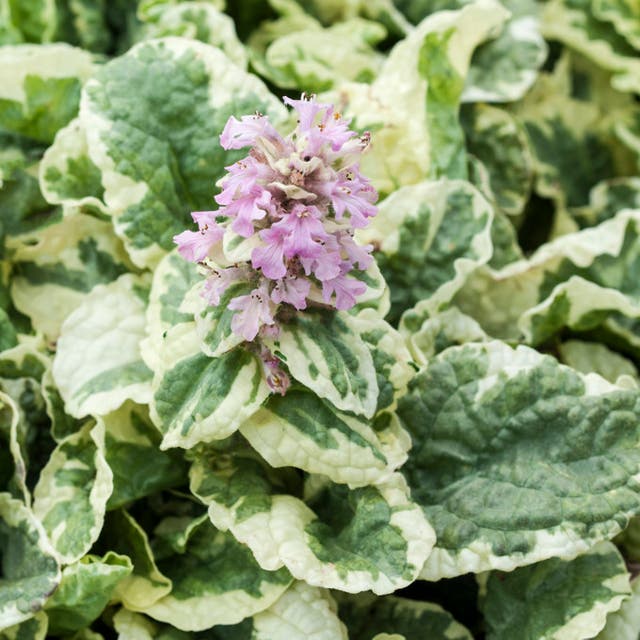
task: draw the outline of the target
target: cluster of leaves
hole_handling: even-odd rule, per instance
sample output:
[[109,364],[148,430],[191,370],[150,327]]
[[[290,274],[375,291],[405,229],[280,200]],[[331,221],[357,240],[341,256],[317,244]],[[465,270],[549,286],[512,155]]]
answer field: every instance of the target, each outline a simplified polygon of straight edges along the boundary
[[[640,14],[633,0],[325,0],[215,1],[0,0],[0,639],[71,639],[384,640],[637,639],[640,629],[640,581],[632,577],[640,552],[640,181]],[[220,147],[218,138],[229,117],[260,111],[285,132],[292,127],[279,95],[315,90],[374,141],[360,168],[381,195],[378,215],[358,240],[374,245],[376,262],[364,275],[367,291],[349,311],[308,309],[292,317],[270,347],[293,382],[285,396],[271,393],[252,350],[219,348],[231,337],[229,309],[202,305],[197,267],[178,256],[171,239],[189,225],[191,211],[211,209],[216,182],[244,152]],[[224,248],[244,261],[251,249],[241,242]]]

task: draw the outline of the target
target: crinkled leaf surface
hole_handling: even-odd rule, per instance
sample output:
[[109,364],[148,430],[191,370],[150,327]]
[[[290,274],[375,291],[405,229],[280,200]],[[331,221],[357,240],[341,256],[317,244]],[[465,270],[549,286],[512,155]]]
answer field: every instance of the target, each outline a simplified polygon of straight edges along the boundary
[[638,423],[640,392],[615,386],[595,374],[583,375],[527,347],[512,348],[503,343],[494,341],[448,348],[436,357],[411,381],[409,394],[400,401],[399,416],[414,439],[414,448],[402,471],[410,484],[412,499],[422,506],[437,535],[437,545],[424,566],[422,577],[433,579],[492,569],[508,570],[551,557],[569,558],[587,550],[593,543],[615,536],[640,509]]
[[49,622],[49,632],[53,634],[67,634],[82,629],[90,624],[97,618],[108,603],[117,584],[132,571],[131,561],[126,557],[110,552],[102,558],[89,555],[77,562],[66,567],[63,571],[60,585],[45,606]]
[[87,215],[71,215],[42,229],[16,237],[10,244],[13,250],[14,270],[11,289],[12,300],[18,309],[30,318],[35,329],[42,332],[51,340],[57,340],[61,326],[68,315],[78,307],[88,293],[97,285],[111,282],[129,270],[130,262],[118,238],[114,235],[110,224]]
[[639,314],[636,270],[638,269],[638,226],[640,222],[640,212],[623,210],[613,218],[597,226],[563,236],[541,247],[529,258],[512,263],[497,271],[487,270],[475,273],[455,300],[462,310],[475,317],[490,334],[500,338],[511,339],[524,335],[528,343],[539,344],[564,327],[580,330],[590,329],[604,323],[624,330],[624,321],[635,322]]
[[104,457],[104,429],[99,425],[93,427],[89,422],[76,434],[71,435],[58,444],[42,471],[34,492],[33,511],[42,524],[54,547],[58,558],[65,564],[73,563],[87,553],[99,535],[103,525],[107,501],[113,489],[112,473]]
[[334,481],[347,483],[351,486],[359,486],[381,481],[387,478],[405,461],[409,444],[408,437],[394,418],[389,418],[389,426],[385,429],[376,430],[363,418],[338,411],[328,402],[321,399],[307,390],[292,390],[284,396],[273,395],[261,409],[240,427],[241,433],[269,464],[276,467],[288,466],[297,467],[311,473],[322,473]]
[[479,191],[465,180],[426,181],[399,189],[380,204],[378,215],[361,235],[362,241],[377,243],[380,252],[375,256],[390,288],[392,307],[391,317],[397,319],[402,312],[422,300],[435,310],[449,302],[463,284],[468,274],[491,258],[492,249],[491,238],[492,208]]
[[488,578],[485,597],[482,606],[487,624],[487,640],[505,640],[517,637],[526,640],[575,640],[593,638],[604,626],[608,613],[617,611],[630,592],[629,579],[622,557],[611,543],[604,542],[571,561],[563,561],[555,558],[508,573],[493,572]]
[[60,567],[44,530],[37,518],[20,500],[16,500],[6,493],[0,493],[0,547],[2,562],[2,580],[0,584],[0,628],[10,627],[28,619],[41,608],[60,582]]
[[217,6],[210,1],[190,1],[177,3],[168,2],[164,3],[155,3],[144,9],[141,2],[137,14],[146,23],[142,31],[144,39],[160,38],[170,36],[180,36],[212,45],[221,49],[235,64],[244,69],[248,62],[248,55],[244,47],[237,37],[233,20],[221,11],[222,7]]
[[92,56],[87,52],[63,43],[45,45],[4,46],[0,50],[0,128],[45,143],[50,143],[58,130],[64,126],[77,114],[81,87],[93,70]]
[[382,638],[384,633],[392,637],[396,634],[406,640],[420,640],[427,637],[433,640],[471,640],[472,636],[466,628],[455,620],[450,614],[437,604],[391,596],[380,598],[374,598],[367,594],[349,597],[341,596],[339,600],[339,615],[348,627],[351,640],[371,640],[376,633],[381,634],[376,638]]
[[[434,539],[432,530],[419,509],[408,500],[406,487],[399,475],[377,485],[350,490],[345,486],[321,481],[305,503],[291,495],[278,494],[261,465],[248,457],[227,461],[199,459],[191,471],[191,490],[209,505],[209,515],[217,527],[230,530],[239,541],[249,546],[261,566],[271,570],[284,566],[297,578],[313,585],[355,592],[371,589],[376,593],[388,593],[413,581],[433,546]],[[238,493],[234,483],[244,475],[243,492]]]
[[144,336],[145,326],[145,311],[148,293],[147,279],[126,274],[112,283],[95,287],[79,306],[69,315],[63,324],[53,365],[53,376],[64,399],[67,412],[73,416],[80,417],[89,414],[103,415],[118,408],[127,400],[146,402],[150,399],[152,372],[141,359],[140,342]]
[[185,540],[184,551],[158,560],[158,567],[172,582],[172,589],[170,593],[145,609],[145,613],[156,619],[168,622],[183,630],[201,630],[220,624],[235,624],[270,606],[286,589],[291,581],[290,573],[284,569],[276,571],[265,571],[258,566],[250,551],[230,534],[215,530],[206,516],[189,524],[184,532]]
[[297,581],[272,605],[253,617],[253,639],[258,640],[347,640],[347,630],[336,614],[336,605],[328,591]]
[[350,317],[345,311],[312,311],[299,315],[283,326],[278,337],[267,341],[273,353],[285,363],[292,377],[313,390],[319,396],[326,399],[338,409],[369,417],[375,413],[379,392],[375,368],[372,355],[366,344],[352,325]]
[[[117,233],[122,236],[134,262],[140,266],[155,266],[164,254],[173,248],[172,237],[190,224],[189,211],[211,208],[212,186],[224,173],[224,167],[239,159],[241,152],[226,152],[219,146],[218,138],[229,116],[258,110],[273,117],[276,122],[282,118],[284,109],[259,80],[235,65],[219,49],[200,42],[181,38],[170,37],[138,44],[125,55],[106,64],[84,88],[81,104],[80,118],[87,135],[90,157],[102,173],[105,201],[113,217]],[[185,110],[189,110],[189,118],[184,117]]]

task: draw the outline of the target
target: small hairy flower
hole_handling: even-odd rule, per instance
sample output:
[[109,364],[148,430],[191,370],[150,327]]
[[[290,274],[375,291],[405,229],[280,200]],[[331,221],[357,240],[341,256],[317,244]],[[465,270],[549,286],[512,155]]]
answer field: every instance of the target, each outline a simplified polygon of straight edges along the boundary
[[[258,343],[260,336],[277,335],[282,318],[290,318],[292,313],[320,303],[341,310],[352,308],[367,286],[353,275],[353,270],[366,270],[371,263],[371,246],[360,246],[353,239],[354,229],[364,227],[376,212],[377,193],[359,170],[358,157],[369,146],[370,134],[358,136],[332,105],[320,103],[303,94],[299,101],[284,97],[284,102],[297,112],[298,120],[295,130],[286,137],[281,136],[266,116],[259,114],[229,119],[220,137],[221,145],[226,149],[250,148],[247,156],[227,168],[228,173],[220,181],[221,192],[214,198],[219,207],[216,211],[192,213],[199,231],[185,231],[173,238],[185,259],[201,264],[208,275],[203,295],[210,304],[218,305],[223,294],[234,282],[249,282],[253,288],[250,293],[232,298],[227,308],[236,312],[231,323],[232,331],[254,346],[264,365],[266,379],[274,392],[284,393],[289,384],[288,377],[272,354]],[[235,237],[244,238],[252,248],[249,261],[240,264],[224,255],[225,240]]]

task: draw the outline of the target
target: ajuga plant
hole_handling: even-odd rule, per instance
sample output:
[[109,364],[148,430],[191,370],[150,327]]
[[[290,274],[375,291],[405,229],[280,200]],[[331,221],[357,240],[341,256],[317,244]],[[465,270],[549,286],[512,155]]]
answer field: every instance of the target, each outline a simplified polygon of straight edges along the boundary
[[378,0],[374,2],[214,0],[0,1],[0,640],[543,640],[637,640],[640,633],[640,388],[640,106],[640,15],[632,2],[621,0]]
[[[224,297],[226,310],[235,312],[230,321],[231,339],[225,349],[238,340],[251,346],[263,361],[268,386],[284,395],[289,385],[289,377],[267,345],[279,337],[281,325],[309,307],[350,310],[367,288],[365,282],[349,274],[355,270],[362,272],[372,265],[371,246],[361,247],[353,239],[355,229],[365,227],[376,212],[377,193],[359,172],[359,155],[369,144],[369,132],[358,137],[332,105],[322,104],[304,94],[300,100],[284,99],[297,111],[298,125],[290,136],[283,138],[264,115],[257,113],[238,120],[232,115],[221,134],[220,143],[226,149],[251,148],[249,155],[228,168],[228,174],[221,180],[222,192],[215,198],[221,209],[191,213],[199,231],[185,231],[174,238],[183,257],[202,266],[206,281],[202,294],[210,306],[219,307]],[[246,244],[251,250],[238,255],[238,244]]]

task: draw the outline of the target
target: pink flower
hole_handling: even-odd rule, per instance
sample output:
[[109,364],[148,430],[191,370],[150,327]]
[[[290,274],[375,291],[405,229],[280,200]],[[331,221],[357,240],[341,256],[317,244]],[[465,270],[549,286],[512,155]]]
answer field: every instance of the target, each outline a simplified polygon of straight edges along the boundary
[[236,297],[229,303],[228,308],[239,312],[234,315],[231,322],[231,327],[233,332],[250,342],[257,336],[262,325],[273,325],[275,321],[273,315],[273,304],[270,298],[268,289],[266,283],[263,282],[259,287],[253,290],[250,294]]
[[331,195],[331,199],[336,218],[340,220],[347,211],[349,215],[351,224],[356,228],[363,228],[367,226],[369,218],[376,215],[377,210],[374,204],[377,198],[377,193],[367,180],[356,174],[353,169],[348,169],[341,174],[338,180],[334,185]]
[[178,252],[187,260],[193,262],[202,262],[207,256],[211,248],[222,239],[224,232],[224,228],[218,225],[215,218],[217,212],[209,211],[204,211],[200,212],[194,212],[191,214],[194,221],[198,223],[199,230],[196,232],[188,230],[174,236],[173,239],[178,246]]
[[284,249],[284,254],[287,258],[300,257],[309,258],[319,256],[322,252],[321,242],[327,241],[328,236],[321,221],[322,213],[318,208],[312,205],[294,204],[291,213],[287,214],[278,222],[272,228],[280,230],[285,234]]
[[355,305],[357,297],[365,293],[367,287],[365,283],[354,278],[348,277],[345,272],[330,280],[323,281],[322,286],[322,293],[323,299],[327,304],[331,303],[331,298],[335,293],[335,307],[339,310],[345,310],[349,309]]
[[255,144],[257,139],[261,137],[284,143],[281,136],[271,124],[266,116],[256,113],[255,115],[247,116],[243,116],[239,122],[234,116],[230,117],[226,124],[220,137],[220,144],[225,149],[238,149]]
[[254,231],[254,220],[260,220],[266,216],[267,211],[271,210],[271,193],[257,186],[252,192],[232,201],[224,210],[225,215],[234,218],[231,224],[232,230],[244,237],[249,237],[253,235]]
[[299,100],[294,100],[285,96],[283,99],[284,103],[294,108],[297,112],[299,117],[297,130],[301,133],[308,133],[312,128],[317,115],[324,109],[330,108],[329,104],[316,103],[314,95],[307,96],[304,92]]
[[276,303],[287,303],[292,305],[298,310],[304,310],[307,306],[307,297],[311,288],[311,284],[309,280],[304,278],[293,276],[287,276],[281,280],[277,281],[271,293],[272,300]]
[[248,271],[245,267],[231,267],[224,269],[212,269],[206,280],[202,295],[212,306],[216,306],[220,303],[220,299],[230,285],[239,282],[246,281],[250,275]]
[[284,232],[274,226],[268,229],[261,231],[259,235],[265,244],[253,250],[251,258],[252,266],[256,269],[261,269],[265,277],[272,279],[278,279],[283,277],[286,273],[287,269],[284,263]]

